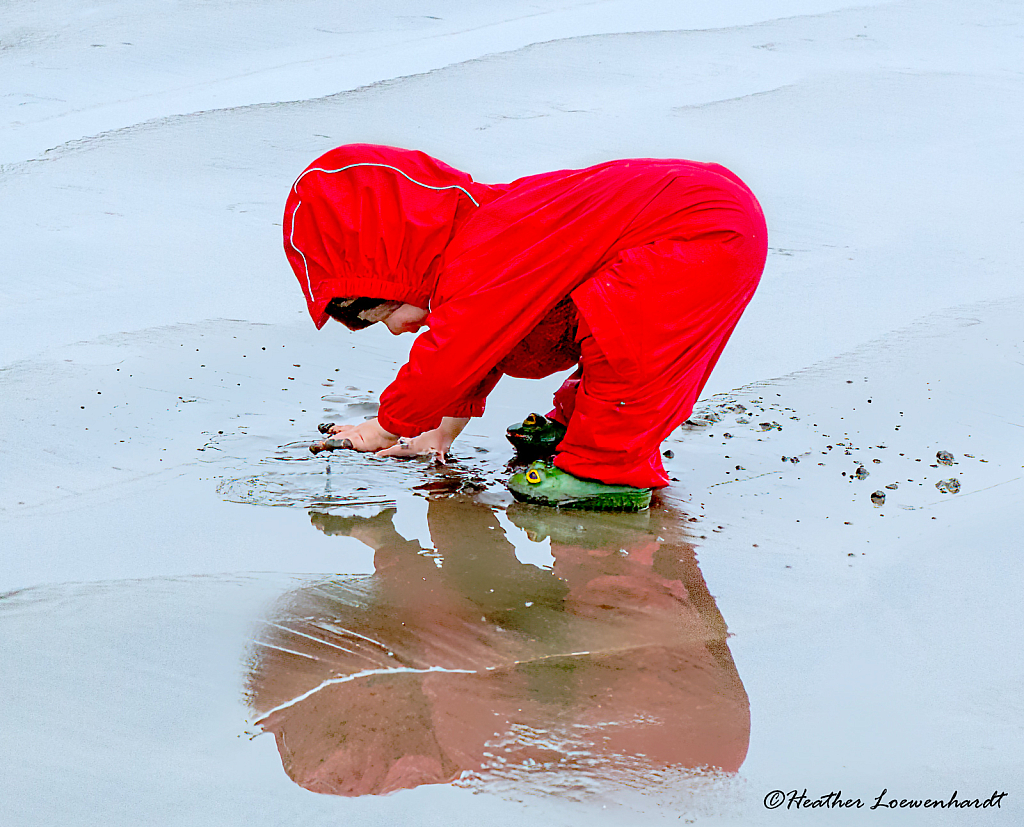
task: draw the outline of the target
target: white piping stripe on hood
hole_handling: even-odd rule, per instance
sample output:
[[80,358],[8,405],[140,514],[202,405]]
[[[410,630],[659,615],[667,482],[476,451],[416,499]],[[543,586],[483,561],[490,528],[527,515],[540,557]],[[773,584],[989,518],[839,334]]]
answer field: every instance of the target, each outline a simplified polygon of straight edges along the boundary
[[[440,666],[423,667],[393,666],[367,669],[345,675],[327,679],[311,689],[259,715],[252,723],[259,726],[273,714],[290,708],[330,686],[351,682],[362,678],[380,675],[443,673],[452,674],[483,674],[489,672],[495,672],[508,666],[530,665],[560,658],[592,655],[590,650],[567,652],[563,655],[542,655],[538,657],[521,660],[513,660],[510,664],[486,666],[476,669],[449,668]],[[629,651],[632,647],[611,648],[609,652]]]
[[300,199],[292,215],[292,220],[291,231],[289,237],[289,242],[294,250],[302,257],[305,272],[308,295],[311,302],[314,300],[308,269],[308,264],[305,256],[299,248],[295,245],[294,240],[295,218],[302,203]]
[[434,190],[458,189],[470,198],[474,205],[479,207],[480,205],[467,189],[459,185],[433,186],[416,180],[399,168],[387,164],[368,162],[357,162],[337,169],[329,170],[321,168],[311,168],[306,170],[298,177],[293,185],[293,190],[298,194],[295,188],[302,179],[310,172],[322,172],[326,174],[331,174],[345,171],[357,167],[377,167],[390,169],[398,173],[411,182],[426,188]]
[[[292,190],[298,195],[296,187],[307,174],[313,172],[321,172],[327,174],[339,173],[357,167],[377,167],[389,169],[398,173],[414,184],[437,191],[449,189],[458,189],[468,197],[476,207],[480,206],[479,202],[463,187],[459,185],[433,186],[416,180],[399,168],[387,164],[368,162],[357,162],[337,169],[329,170],[321,168],[311,168],[304,171],[293,184]],[[311,285],[306,258],[300,249],[295,245],[294,240],[295,217],[302,203],[300,199],[293,213],[291,230],[289,241],[292,247],[303,258],[307,286],[310,302],[315,300]]]

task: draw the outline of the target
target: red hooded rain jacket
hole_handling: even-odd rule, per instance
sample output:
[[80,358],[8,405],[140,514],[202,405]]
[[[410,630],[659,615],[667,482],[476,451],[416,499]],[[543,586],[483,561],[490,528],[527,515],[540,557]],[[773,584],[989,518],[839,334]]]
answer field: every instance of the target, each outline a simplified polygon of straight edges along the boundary
[[[631,484],[666,485],[656,447],[669,431],[685,419],[756,286],[766,255],[766,228],[758,202],[737,176],[721,166],[680,160],[641,159],[612,161],[585,169],[550,172],[499,185],[485,185],[421,152],[371,145],[347,145],[324,154],[299,175],[289,194],[283,226],[285,251],[305,295],[310,315],[319,329],[327,322],[326,305],[333,297],[368,297],[399,300],[429,309],[428,330],[417,337],[406,365],[382,395],[378,422],[388,431],[410,437],[439,426],[442,417],[481,415],[485,398],[502,373],[536,378],[572,366],[587,349],[603,358],[615,389],[593,383],[596,398],[609,394],[645,400],[627,426],[648,436],[627,451],[650,454],[627,477]],[[608,482],[619,481],[605,466],[623,461],[604,452],[580,464],[560,456],[556,464]],[[587,434],[577,428],[579,452],[586,453]]]

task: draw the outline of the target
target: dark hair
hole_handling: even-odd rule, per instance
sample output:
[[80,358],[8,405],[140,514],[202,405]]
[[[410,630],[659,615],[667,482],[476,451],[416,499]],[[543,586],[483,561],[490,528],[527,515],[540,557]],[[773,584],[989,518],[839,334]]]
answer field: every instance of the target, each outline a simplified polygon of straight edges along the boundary
[[365,329],[376,322],[363,319],[360,314],[378,307],[389,302],[390,300],[361,297],[357,298],[335,298],[330,301],[325,308],[325,312],[332,318],[354,331]]

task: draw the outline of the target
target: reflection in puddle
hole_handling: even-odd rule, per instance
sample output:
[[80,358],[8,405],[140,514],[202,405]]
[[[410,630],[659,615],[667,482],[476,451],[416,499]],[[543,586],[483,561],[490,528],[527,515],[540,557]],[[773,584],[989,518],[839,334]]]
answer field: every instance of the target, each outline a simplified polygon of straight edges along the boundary
[[249,682],[249,696],[263,729],[274,733],[285,770],[295,782],[312,791],[352,796],[448,782],[483,788],[499,786],[570,794],[617,783],[641,788],[682,772],[735,773],[746,755],[749,737],[749,702],[726,643],[726,628],[679,527],[681,516],[661,511],[639,514],[579,514],[516,505],[508,508],[507,517],[535,540],[549,539],[554,563],[550,570],[519,562],[493,510],[463,495],[431,499],[427,518],[435,551],[400,536],[392,524],[393,508],[370,518],[311,512],[311,521],[324,534],[353,536],[374,549],[375,575],[359,578],[334,578],[284,595],[259,631]]

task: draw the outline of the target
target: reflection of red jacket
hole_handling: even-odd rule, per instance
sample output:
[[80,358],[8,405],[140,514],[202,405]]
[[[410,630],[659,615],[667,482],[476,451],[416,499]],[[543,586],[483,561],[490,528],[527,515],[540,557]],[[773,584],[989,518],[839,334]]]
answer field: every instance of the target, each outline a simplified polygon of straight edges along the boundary
[[[608,303],[618,290],[643,290],[643,285],[603,285],[600,275],[621,251],[666,239],[690,240],[763,233],[763,219],[755,198],[736,176],[721,166],[678,160],[619,160],[580,170],[565,170],[526,177],[505,185],[485,185],[423,153],[378,146],[352,145],[337,148],[318,159],[296,180],[288,197],[283,227],[286,253],[303,289],[312,318],[319,328],[326,322],[325,306],[332,298],[362,296],[401,300],[430,309],[429,329],[416,339],[408,362],[381,397],[379,424],[389,432],[412,436],[438,426],[443,415],[479,415],[483,398],[503,372],[530,377],[568,367],[575,362],[571,332],[577,307],[610,360],[627,343],[636,339],[646,320],[619,314]],[[549,363],[538,366],[534,356],[551,342]]]

